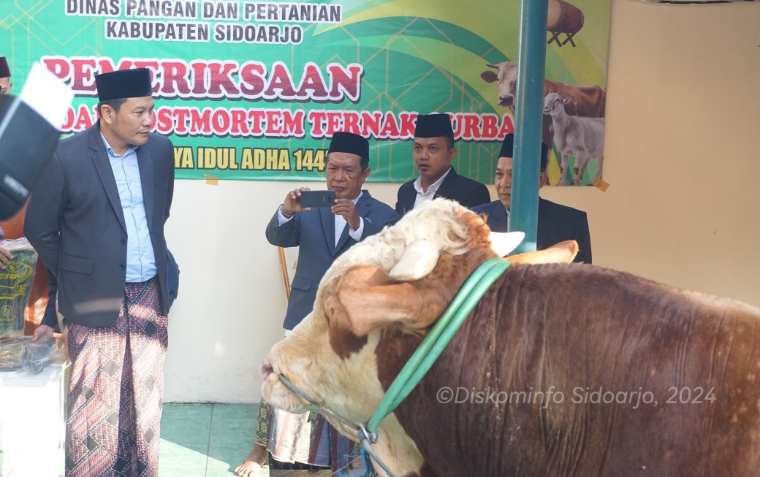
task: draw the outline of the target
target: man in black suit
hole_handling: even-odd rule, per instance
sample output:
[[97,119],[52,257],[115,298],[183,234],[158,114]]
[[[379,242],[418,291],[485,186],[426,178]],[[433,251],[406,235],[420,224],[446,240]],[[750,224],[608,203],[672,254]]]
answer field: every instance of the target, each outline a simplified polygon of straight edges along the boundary
[[[158,451],[163,385],[163,364],[168,342],[166,317],[169,308],[168,271],[164,225],[169,215],[174,185],[173,146],[167,138],[149,132],[154,118],[151,78],[148,68],[117,71],[96,76],[100,120],[92,127],[60,142],[28,205],[24,233],[58,280],[59,309],[68,328],[68,345],[72,364],[69,390],[66,448],[66,477],[119,475],[150,476],[158,474]],[[41,325],[34,334],[36,338],[53,332],[51,326]]]
[[[574,260],[575,262],[592,263],[590,236],[587,217],[586,213],[582,211],[539,198],[537,233],[537,249],[541,250],[566,240],[574,240],[578,243],[579,251]],[[475,213],[486,213],[488,226],[495,232],[508,232],[513,160],[512,156],[514,136],[508,133],[503,142],[496,171],[495,186],[499,195],[499,200],[472,208]],[[548,147],[542,143],[541,157],[540,188],[548,183],[548,176],[546,171],[548,160]]]
[[396,210],[401,217],[422,203],[439,197],[454,200],[466,207],[472,207],[490,202],[490,195],[486,186],[478,182],[457,174],[451,164],[456,155],[454,135],[449,116],[445,114],[433,114],[417,116],[413,150],[414,164],[420,175],[417,179],[406,183],[399,188],[396,206]]

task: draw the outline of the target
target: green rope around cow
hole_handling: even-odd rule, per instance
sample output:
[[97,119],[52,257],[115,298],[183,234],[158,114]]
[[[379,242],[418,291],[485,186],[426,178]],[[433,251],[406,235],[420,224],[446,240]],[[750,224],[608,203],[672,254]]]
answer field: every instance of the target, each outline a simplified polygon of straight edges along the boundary
[[367,426],[367,431],[374,433],[384,418],[396,409],[420,382],[438,359],[470,313],[489,289],[511,264],[497,257],[482,264],[468,279],[459,291],[452,302],[440,318],[393,382]]
[[363,447],[390,477],[394,475],[378,457],[371,448],[371,444],[376,443],[378,438],[376,432],[382,420],[395,410],[420,382],[438,359],[471,312],[490,288],[509,267],[510,263],[500,258],[493,258],[479,266],[460,289],[449,306],[433,327],[391,385],[375,412],[366,425],[356,426],[338,414],[318,403],[291,383],[288,379],[281,375],[279,377],[286,386],[311,404],[319,407],[325,414],[338,420],[358,432]]

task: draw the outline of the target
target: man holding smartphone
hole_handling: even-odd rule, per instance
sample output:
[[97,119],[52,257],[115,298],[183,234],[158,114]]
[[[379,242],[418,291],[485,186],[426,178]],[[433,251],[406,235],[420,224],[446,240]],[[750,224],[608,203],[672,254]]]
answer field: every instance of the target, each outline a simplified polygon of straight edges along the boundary
[[[290,192],[267,225],[266,236],[271,244],[283,247],[300,247],[297,269],[291,285],[291,293],[284,324],[286,335],[312,311],[319,282],[334,260],[352,246],[397,221],[400,217],[391,207],[375,199],[362,187],[370,172],[368,165],[369,143],[365,138],[351,133],[337,132],[332,138],[327,157],[326,170],[328,191],[334,191],[334,199],[323,191],[310,194],[309,188],[300,188]],[[297,444],[284,448],[269,444],[269,450],[278,461],[321,467],[331,467],[335,472],[349,464],[345,456],[331,461],[329,449],[348,449],[352,443],[332,428],[315,422],[324,418],[313,415],[288,415],[283,411],[276,411],[271,423],[277,430],[274,435],[270,429],[269,435],[289,436],[279,441],[299,440]],[[236,469],[238,475],[255,475],[266,459],[267,449],[267,437],[257,435],[256,446],[243,464]],[[302,433],[298,430],[310,423],[325,431],[320,433]],[[332,452],[340,457],[350,452]],[[309,452],[298,453],[299,449],[308,449]],[[305,204],[315,204],[308,208]],[[299,442],[304,439],[310,442]]]
[[351,133],[337,132],[330,143],[326,164],[327,188],[335,193],[334,203],[329,207],[303,207],[301,197],[309,192],[309,188],[300,188],[288,193],[283,203],[271,219],[266,230],[267,239],[271,244],[284,247],[300,246],[298,265],[292,284],[292,291],[284,324],[285,330],[291,330],[312,310],[318,284],[324,274],[335,259],[356,243],[369,236],[381,231],[384,226],[394,223],[400,217],[391,207],[375,199],[362,187],[371,170],[368,166],[369,144],[365,138]]

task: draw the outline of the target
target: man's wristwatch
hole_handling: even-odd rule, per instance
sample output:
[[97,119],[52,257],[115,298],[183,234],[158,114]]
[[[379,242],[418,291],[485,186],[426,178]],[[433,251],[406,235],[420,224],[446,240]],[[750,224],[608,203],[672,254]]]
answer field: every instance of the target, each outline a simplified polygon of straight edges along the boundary
[[286,214],[283,210],[284,204],[281,204],[280,207],[280,213],[287,219],[288,219],[292,218],[294,214]]

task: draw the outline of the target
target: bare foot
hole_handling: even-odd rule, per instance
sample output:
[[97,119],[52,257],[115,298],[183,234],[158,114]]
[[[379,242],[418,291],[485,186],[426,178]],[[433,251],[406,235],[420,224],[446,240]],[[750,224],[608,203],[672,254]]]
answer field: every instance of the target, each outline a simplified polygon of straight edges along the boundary
[[241,477],[258,477],[259,471],[266,461],[267,453],[267,448],[257,443],[252,450],[243,463],[235,469],[236,474]]

